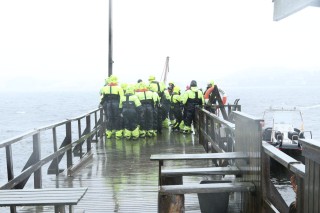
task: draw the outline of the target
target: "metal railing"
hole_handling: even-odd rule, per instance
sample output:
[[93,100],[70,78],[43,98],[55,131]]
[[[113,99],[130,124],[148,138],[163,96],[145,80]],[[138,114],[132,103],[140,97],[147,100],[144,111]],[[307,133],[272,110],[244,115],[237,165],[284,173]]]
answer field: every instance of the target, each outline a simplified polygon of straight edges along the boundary
[[[7,181],[0,189],[21,189],[25,187],[32,174],[34,178],[33,182],[34,188],[42,188],[42,182],[43,178],[42,171],[43,167],[48,166],[48,170],[47,174],[55,174],[57,175],[63,171],[67,171],[67,175],[71,175],[83,163],[88,159],[92,157],[91,148],[91,143],[102,139],[104,130],[104,120],[103,109],[99,108],[80,116],[57,123],[46,126],[30,131],[18,136],[1,142],[0,147],[5,154],[1,156],[1,161],[6,163],[6,165],[0,165],[7,168]],[[25,161],[21,159],[27,155],[29,149],[31,154]],[[65,169],[60,169],[64,163]],[[78,157],[79,162],[74,163]],[[42,154],[47,154],[43,158]],[[48,148],[51,143],[52,147]]]

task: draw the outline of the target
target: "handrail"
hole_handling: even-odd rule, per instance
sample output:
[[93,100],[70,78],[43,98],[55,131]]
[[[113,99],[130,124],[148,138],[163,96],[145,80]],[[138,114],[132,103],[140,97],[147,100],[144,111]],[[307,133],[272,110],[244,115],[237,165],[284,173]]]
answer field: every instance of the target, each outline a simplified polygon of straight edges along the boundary
[[[304,205],[308,205],[305,200],[305,185],[310,184],[311,188],[313,183],[304,183],[309,180],[305,180],[306,174],[306,165],[303,163],[294,159],[267,142],[262,142],[262,134],[261,125],[257,121],[256,129],[252,136],[257,138],[257,135],[261,135],[261,141],[257,141],[257,143],[261,143],[261,151],[260,156],[262,160],[261,168],[257,170],[262,172],[261,188],[263,196],[261,197],[262,201],[265,205],[261,208],[265,208],[273,212],[288,212],[288,207],[282,196],[277,190],[270,179],[270,165],[269,163],[271,159],[279,163],[291,173],[295,176],[297,184],[297,193],[296,200],[297,212],[304,212],[306,209]],[[207,151],[224,152],[229,152],[229,149],[221,149],[221,143],[225,144],[232,141],[236,144],[235,138],[237,132],[241,134],[243,133],[235,130],[238,128],[228,121],[226,121],[204,109],[198,108],[196,122],[198,131],[199,143],[203,145]],[[319,145],[313,141],[306,141],[299,138],[299,142],[302,146],[304,153],[314,158],[310,160],[320,161],[320,157],[313,157],[320,155],[316,150],[320,150]],[[225,135],[227,137],[221,137],[221,130]],[[254,117],[248,116],[248,118],[254,119]],[[306,149],[306,143],[308,143],[308,149]],[[253,139],[247,138],[248,142]],[[207,147],[212,146],[212,150]],[[236,152],[240,150],[232,150]],[[311,166],[315,164],[310,164]],[[250,136],[250,134],[246,134]]]
[[[71,119],[67,119],[63,121],[38,128],[39,129],[32,130],[15,137],[5,140],[0,143],[0,148],[5,148],[6,155],[6,159],[1,159],[2,161],[6,160],[7,164],[7,174],[8,182],[1,186],[0,189],[24,188],[25,185],[32,174],[34,174],[34,188],[41,188],[42,178],[41,168],[48,163],[52,162],[48,170],[48,174],[55,174],[57,175],[64,170],[59,170],[59,164],[64,155],[66,154],[67,169],[73,166],[73,159],[77,157],[81,159],[87,156],[91,149],[91,143],[99,139],[102,140],[104,129],[104,124],[105,120],[102,108],[98,108],[80,116]],[[33,151],[21,172],[15,176],[14,173],[17,169],[13,167],[14,163],[12,153],[13,146],[23,140],[27,140],[32,136],[33,146]],[[41,144],[40,135],[46,133],[51,130],[52,139],[54,150],[44,158],[41,158]],[[72,140],[73,131],[72,126],[74,122],[79,128],[73,128],[78,130],[78,134],[76,134],[79,138]],[[59,148],[57,145],[57,136],[65,136]],[[82,145],[87,141],[86,152],[82,154]],[[80,153],[74,153],[74,157],[72,154],[72,148],[74,152],[76,147],[80,149]],[[65,126],[65,131],[59,132],[57,127],[61,127]],[[81,133],[82,120],[85,124],[85,128]],[[57,171],[53,173],[51,170]],[[92,122],[94,125],[90,126]]]

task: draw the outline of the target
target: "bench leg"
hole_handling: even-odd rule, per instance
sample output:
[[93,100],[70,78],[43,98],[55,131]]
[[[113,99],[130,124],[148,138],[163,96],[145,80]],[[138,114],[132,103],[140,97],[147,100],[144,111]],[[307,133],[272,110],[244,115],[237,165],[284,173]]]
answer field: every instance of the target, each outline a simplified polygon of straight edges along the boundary
[[73,213],[73,205],[69,205],[69,213]]
[[10,206],[10,213],[16,213],[16,206]]
[[53,208],[55,208],[55,213],[65,213],[65,205],[57,205]]
[[[159,192],[158,197],[158,211],[159,213],[178,212],[185,212],[184,205],[185,201],[184,196],[183,194],[175,195],[161,195]],[[162,177],[161,180],[162,185],[181,185],[183,181],[182,182],[182,177]]]

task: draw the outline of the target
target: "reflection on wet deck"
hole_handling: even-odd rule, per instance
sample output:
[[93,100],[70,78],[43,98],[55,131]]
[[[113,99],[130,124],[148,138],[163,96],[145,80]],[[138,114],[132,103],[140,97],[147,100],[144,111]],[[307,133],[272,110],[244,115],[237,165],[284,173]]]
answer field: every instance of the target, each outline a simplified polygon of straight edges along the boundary
[[[203,148],[196,140],[193,135],[185,135],[178,133],[171,133],[168,131],[163,131],[163,133],[156,138],[152,138],[140,139],[136,141],[118,140],[107,140],[106,144],[102,143],[97,144],[96,151],[93,162],[89,164],[79,172],[75,174],[73,178],[68,179],[64,176],[59,176],[57,183],[62,187],[79,187],[85,186],[89,188],[85,196],[75,208],[75,212],[145,212],[157,212],[158,167],[158,163],[150,161],[150,155],[160,153],[195,153],[204,152]],[[197,195],[186,195],[186,212],[200,212]],[[54,180],[51,184],[55,184]]]
[[[166,129],[162,134],[155,138],[140,139],[136,141],[118,140],[114,139],[108,140],[104,143],[98,143],[94,151],[93,161],[88,164],[72,177],[68,177],[61,175],[57,177],[51,175],[49,183],[43,184],[43,187],[88,187],[88,191],[80,202],[74,208],[75,212],[88,212],[92,213],[101,212],[105,213],[112,212],[126,212],[130,213],[139,212],[145,212],[150,213],[157,212],[158,192],[158,162],[150,161],[151,154],[168,153],[205,153],[204,148],[198,144],[197,138],[192,135],[186,135],[178,133],[172,133]],[[200,212],[198,199],[196,194],[187,194],[185,197],[185,208],[186,212]],[[53,212],[53,207],[44,207],[35,211],[30,207],[24,207],[20,212]],[[200,182],[203,177],[184,177],[184,184],[191,180]],[[204,161],[192,163],[204,166]],[[173,162],[170,166],[174,167]]]

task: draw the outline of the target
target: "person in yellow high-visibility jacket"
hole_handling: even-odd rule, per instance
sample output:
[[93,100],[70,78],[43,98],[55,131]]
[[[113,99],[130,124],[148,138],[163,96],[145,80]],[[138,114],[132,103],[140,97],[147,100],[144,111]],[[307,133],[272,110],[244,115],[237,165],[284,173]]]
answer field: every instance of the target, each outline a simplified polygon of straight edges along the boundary
[[139,99],[142,105],[142,112],[140,115],[139,121],[140,127],[140,137],[144,137],[146,136],[150,137],[155,136],[153,127],[154,121],[154,108],[157,101],[157,99],[152,91],[149,90],[147,84],[146,84],[142,81],[136,85],[135,93]]
[[185,112],[184,119],[185,117],[184,124],[184,129],[183,133],[191,133],[191,125],[195,120],[195,110],[196,106],[203,106],[204,102],[204,97],[202,92],[197,86],[197,82],[194,80],[192,80],[190,84],[190,90],[188,90],[183,94],[182,98],[182,102],[184,106],[184,114]]
[[171,103],[170,107],[170,111],[173,115],[175,117],[175,121],[176,122],[172,123],[172,130],[175,131],[180,131],[180,125],[182,121],[182,105],[181,100],[180,87],[176,86],[175,86],[171,95],[171,100],[170,98]]
[[120,121],[120,116],[119,105],[120,97],[124,95],[123,90],[119,85],[118,87],[118,79],[116,76],[112,75],[107,79],[106,85],[102,88],[100,92],[101,94],[101,101],[100,103],[103,107],[105,112],[106,120],[106,137],[109,139],[115,132],[116,138],[122,138],[122,129]]
[[134,86],[131,85],[127,87],[125,95],[121,97],[119,105],[119,109],[121,110],[123,118],[124,128],[124,132],[123,134],[126,139],[138,139],[139,137],[139,115],[140,115],[142,111],[141,107],[141,103],[138,97],[135,95],[134,90]]

